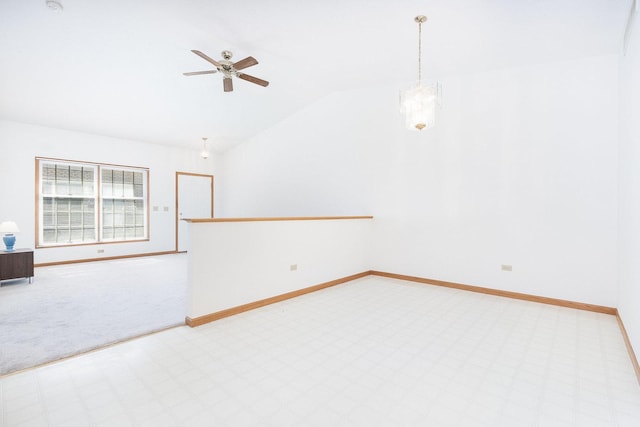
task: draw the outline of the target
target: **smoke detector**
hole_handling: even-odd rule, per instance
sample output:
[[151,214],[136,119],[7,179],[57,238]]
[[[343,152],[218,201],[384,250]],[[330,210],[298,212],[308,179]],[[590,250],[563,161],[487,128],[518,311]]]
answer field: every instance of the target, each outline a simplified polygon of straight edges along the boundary
[[62,12],[63,8],[62,4],[58,1],[54,0],[46,0],[45,3],[48,8],[52,11],[57,12]]

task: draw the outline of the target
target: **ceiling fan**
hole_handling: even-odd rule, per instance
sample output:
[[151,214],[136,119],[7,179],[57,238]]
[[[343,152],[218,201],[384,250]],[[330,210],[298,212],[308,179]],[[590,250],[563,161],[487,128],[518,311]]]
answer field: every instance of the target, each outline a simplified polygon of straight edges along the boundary
[[235,63],[229,60],[233,57],[232,52],[226,50],[221,53],[223,59],[219,61],[214,60],[205,54],[197,50],[190,50],[194,53],[214,65],[217,69],[213,70],[201,71],[183,73],[183,75],[188,76],[207,74],[212,74],[220,71],[224,75],[223,82],[224,91],[229,92],[233,91],[233,82],[232,78],[236,77],[265,87],[269,85],[269,82],[239,71],[259,63],[257,60],[250,56],[243,59]]

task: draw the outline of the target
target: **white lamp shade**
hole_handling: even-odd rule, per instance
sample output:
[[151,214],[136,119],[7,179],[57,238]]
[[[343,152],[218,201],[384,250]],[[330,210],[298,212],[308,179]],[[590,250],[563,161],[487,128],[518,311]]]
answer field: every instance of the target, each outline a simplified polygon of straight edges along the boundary
[[12,221],[5,221],[1,223],[0,224],[0,233],[12,233],[19,232],[19,229],[16,223]]

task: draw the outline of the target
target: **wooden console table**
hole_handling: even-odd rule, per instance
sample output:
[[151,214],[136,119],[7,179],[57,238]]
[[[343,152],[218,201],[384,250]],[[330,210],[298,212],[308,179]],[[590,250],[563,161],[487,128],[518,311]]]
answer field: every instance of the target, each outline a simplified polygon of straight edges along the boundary
[[0,281],[4,280],[24,278],[28,278],[30,284],[34,275],[33,249],[16,249],[13,251],[0,251]]

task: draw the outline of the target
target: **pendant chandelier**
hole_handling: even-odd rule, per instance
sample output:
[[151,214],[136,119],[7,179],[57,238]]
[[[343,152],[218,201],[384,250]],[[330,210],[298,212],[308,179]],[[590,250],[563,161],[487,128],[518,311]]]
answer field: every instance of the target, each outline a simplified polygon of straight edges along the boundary
[[413,19],[419,25],[418,38],[418,80],[416,85],[400,92],[400,101],[401,113],[405,115],[407,129],[416,130],[430,129],[435,125],[436,113],[436,108],[440,102],[440,87],[437,82],[429,85],[423,84],[422,79],[422,69],[421,42],[422,24],[427,21],[427,16],[419,15]]
[[202,138],[203,142],[203,148],[201,152],[201,156],[203,159],[207,159],[209,156],[209,151],[208,151],[206,142],[208,138],[206,137],[204,137]]

